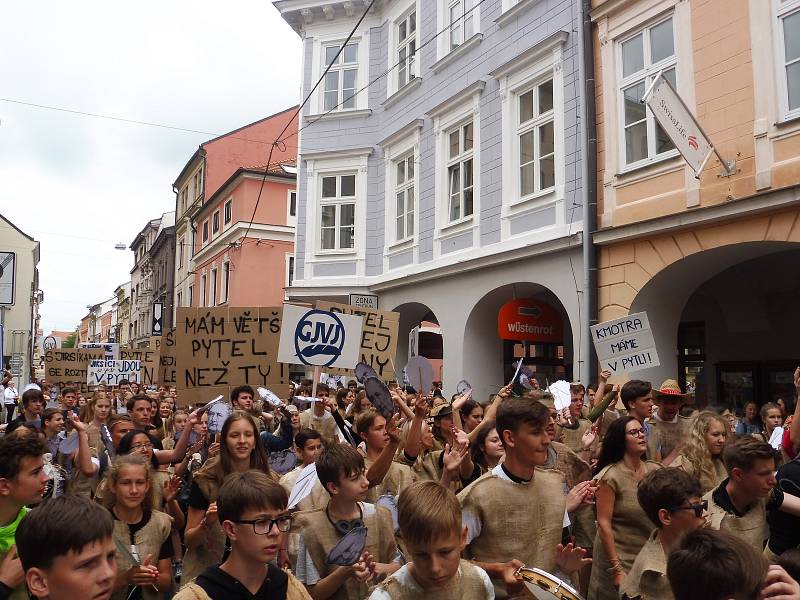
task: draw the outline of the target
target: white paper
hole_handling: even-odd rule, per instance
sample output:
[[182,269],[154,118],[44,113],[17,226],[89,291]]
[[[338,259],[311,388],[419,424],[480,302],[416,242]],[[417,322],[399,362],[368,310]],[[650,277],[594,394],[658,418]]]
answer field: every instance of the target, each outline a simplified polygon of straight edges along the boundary
[[318,480],[315,463],[312,463],[304,468],[300,473],[290,493],[287,509],[292,509],[311,493],[312,489]]
[[555,407],[558,412],[566,408],[568,408],[571,402],[570,386],[569,382],[563,380],[559,380],[549,386],[548,391],[553,395]]
[[776,427],[773,431],[769,441],[769,443],[774,449],[779,450],[781,449],[784,430],[784,427]]

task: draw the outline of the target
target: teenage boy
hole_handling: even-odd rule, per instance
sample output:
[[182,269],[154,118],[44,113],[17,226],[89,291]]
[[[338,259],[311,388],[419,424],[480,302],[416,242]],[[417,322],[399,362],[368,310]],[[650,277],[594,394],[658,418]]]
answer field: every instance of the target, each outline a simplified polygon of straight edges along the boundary
[[328,444],[337,441],[336,431],[337,427],[336,423],[330,411],[326,409],[326,401],[330,394],[330,388],[325,384],[321,383],[317,385],[317,397],[312,402],[312,406],[306,410],[300,413],[300,423],[302,428],[309,428],[320,432],[325,443]]
[[37,436],[11,436],[0,438],[0,598],[27,598],[24,585],[24,573],[19,559],[14,557],[15,535],[19,524],[28,511],[26,507],[41,502],[46,491],[49,476],[45,473],[43,456],[47,451],[45,445]]
[[461,507],[454,493],[449,489],[434,481],[420,481],[411,485],[401,493],[398,502],[398,517],[401,535],[405,541],[408,557],[412,562],[405,565],[379,585],[370,596],[370,600],[423,600],[434,594],[438,597],[465,600],[492,600],[495,595],[491,581],[484,570],[461,558],[461,553],[466,545],[466,530],[461,523]]
[[565,479],[559,471],[536,469],[547,462],[550,439],[547,430],[550,414],[546,405],[530,398],[518,397],[505,399],[497,410],[496,427],[505,447],[505,460],[459,493],[464,524],[467,528],[468,555],[511,595],[522,590],[522,585],[513,574],[521,566],[536,567],[552,573],[558,567],[566,574],[573,574],[589,562],[584,559],[585,550],[570,545],[563,549],[560,544],[566,511],[572,512],[590,500],[592,489],[590,482],[581,482],[564,497]]
[[678,414],[687,395],[682,393],[677,380],[669,379],[663,382],[658,390],[653,391],[657,408],[653,415],[647,422],[650,432],[648,436],[648,457],[668,467],[681,451],[681,447],[687,433],[691,420]]
[[230,543],[230,554],[220,566],[210,566],[192,582],[187,585],[175,596],[175,600],[243,600],[264,599],[309,600],[308,594],[300,582],[290,573],[279,569],[273,562],[282,546],[285,534],[291,527],[292,518],[287,510],[288,497],[285,490],[260,471],[251,470],[229,475],[219,490],[216,503],[218,519]]
[[721,532],[699,529],[686,535],[675,550],[670,554],[667,565],[667,574],[675,600],[720,600],[770,598],[785,600],[797,600],[800,596],[800,585],[789,577],[783,568],[776,565],[769,566],[768,561],[755,549],[738,537]]
[[66,421],[67,413],[71,412],[77,415],[78,411],[76,406],[78,397],[77,390],[71,387],[67,387],[62,390],[58,400],[61,406],[62,411]]
[[230,396],[232,405],[233,405],[234,409],[242,410],[249,413],[253,407],[254,397],[255,393],[252,387],[248,385],[243,385],[234,388],[231,392]]
[[560,421],[556,427],[556,441],[560,442],[576,453],[582,453],[584,449],[583,438],[584,434],[593,427],[590,419],[582,417],[582,411],[584,407],[583,401],[585,393],[585,389],[582,383],[571,383],[569,387],[570,391],[570,403],[568,409],[568,413],[569,419],[564,419]]
[[116,550],[113,538],[113,522],[109,512],[93,501],[73,495],[66,495],[48,501],[23,519],[17,531],[17,549],[25,575],[28,591],[40,600],[74,600],[80,598],[90,598],[94,600],[107,600],[112,596],[114,580],[117,572],[115,557]]
[[131,416],[136,429],[144,431],[155,429],[151,422],[152,414],[152,400],[145,394],[137,394],[128,399],[126,406],[127,413]]
[[[369,469],[377,460],[386,447],[392,442],[387,429],[387,420],[374,409],[369,409],[357,417],[354,428],[366,447],[365,466]],[[388,494],[396,497],[407,487],[415,481],[416,477],[412,469],[406,465],[392,461],[386,474],[380,483],[369,490],[366,499],[370,502],[375,502],[380,496]]]
[[44,409],[45,402],[43,394],[39,389],[31,388],[24,392],[22,396],[22,411],[20,415],[9,423],[6,429],[6,434],[10,434],[15,429],[20,426],[29,424],[37,429],[41,429],[41,415]]
[[[299,462],[298,466],[281,477],[279,483],[290,494],[300,473],[304,468],[317,461],[323,450],[322,438],[319,432],[309,429],[302,429],[295,435],[295,447]],[[325,507],[330,497],[318,480],[309,495],[299,502],[296,508],[300,510],[313,510]]]
[[718,487],[708,492],[702,499],[708,501],[709,510],[708,527],[729,532],[745,540],[760,552],[763,550],[767,528],[767,510],[779,510],[800,517],[800,497],[785,493],[776,485],[774,449],[768,444],[750,436],[744,436],[729,442],[723,451],[723,458],[728,476]]
[[664,468],[647,474],[639,484],[637,494],[638,502],[656,528],[636,558],[630,571],[623,581],[620,591],[624,600],[672,600],[672,594],[667,576],[667,557],[685,534],[704,526],[707,503],[701,499],[702,491],[698,480],[681,469],[675,468]]
[[[193,429],[193,425],[199,421],[198,410],[189,415],[189,420],[172,450],[164,450],[159,439],[155,436],[150,435],[155,447],[154,454],[160,464],[171,464],[180,463],[184,458],[189,445],[190,435]],[[126,407],[133,424],[133,429],[140,430],[147,432],[156,428],[150,422],[152,411],[152,400],[145,394],[137,394],[128,399]]]
[[401,558],[398,554],[391,516],[387,508],[364,502],[369,486],[363,457],[356,449],[349,445],[335,443],[328,446],[316,463],[317,476],[332,498],[324,509],[303,513],[298,516],[298,523],[302,531],[299,542],[298,557],[295,572],[299,580],[306,585],[314,600],[325,600],[330,597],[339,600],[358,600],[368,595],[363,574],[357,566],[339,566],[327,564],[326,557],[343,536],[356,527],[362,526],[367,528],[365,551],[361,557],[363,562],[375,561],[374,572],[381,577],[398,570]]
[[649,437],[650,427],[647,422],[652,415],[653,399],[653,395],[652,386],[650,382],[639,380],[630,380],[623,385],[620,391],[620,397],[628,415],[634,417],[641,423],[647,437]]

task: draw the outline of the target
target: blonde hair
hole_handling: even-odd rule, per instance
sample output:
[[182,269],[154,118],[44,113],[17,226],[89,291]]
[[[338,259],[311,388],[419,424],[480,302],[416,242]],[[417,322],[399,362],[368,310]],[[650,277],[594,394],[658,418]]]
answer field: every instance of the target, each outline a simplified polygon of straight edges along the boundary
[[690,426],[688,435],[682,453],[684,457],[694,469],[694,474],[701,482],[703,490],[706,491],[712,487],[707,484],[716,481],[716,470],[714,469],[713,458],[707,446],[706,435],[714,422],[722,425],[726,440],[730,433],[730,424],[726,418],[711,411],[703,411],[694,417]]
[[95,391],[92,397],[82,409],[81,412],[81,420],[87,423],[92,423],[95,416],[95,409],[96,405],[99,400],[108,400],[110,404],[111,410],[108,417],[110,417],[113,412],[113,403],[104,391]]
[[143,510],[148,511],[153,509],[153,484],[149,459],[138,453],[131,453],[129,454],[117,457],[109,471],[106,493],[103,498],[103,504],[110,511],[117,502],[116,495],[111,488],[111,482],[117,483],[122,469],[128,466],[140,466],[144,470],[146,479],[150,485],[142,504]]
[[424,546],[452,536],[460,536],[462,529],[462,513],[461,506],[453,491],[434,481],[419,481],[410,485],[401,492],[398,499],[398,522],[403,539],[411,545]]

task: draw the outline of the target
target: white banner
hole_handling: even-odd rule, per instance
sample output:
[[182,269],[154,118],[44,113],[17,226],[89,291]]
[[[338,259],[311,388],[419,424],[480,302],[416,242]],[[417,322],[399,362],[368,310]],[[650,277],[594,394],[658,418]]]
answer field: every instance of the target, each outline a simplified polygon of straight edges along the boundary
[[112,360],[117,360],[120,358],[119,353],[119,344],[115,343],[94,343],[84,342],[79,345],[80,348],[93,349],[100,349],[104,351],[107,359]]
[[140,375],[141,367],[141,361],[137,360],[90,360],[87,371],[87,384],[90,386],[96,386],[102,384],[109,386],[118,386],[120,381],[125,379],[130,382],[141,383]]
[[284,304],[277,362],[313,366],[353,369],[359,361],[363,323],[363,316],[343,314],[293,305]]
[[714,150],[713,146],[702,130],[694,117],[670,83],[660,72],[648,91],[642,99],[650,108],[658,122],[695,173],[699,175]]
[[591,333],[601,370],[608,370],[615,374],[635,371],[652,367],[659,366],[660,363],[646,311],[591,326]]

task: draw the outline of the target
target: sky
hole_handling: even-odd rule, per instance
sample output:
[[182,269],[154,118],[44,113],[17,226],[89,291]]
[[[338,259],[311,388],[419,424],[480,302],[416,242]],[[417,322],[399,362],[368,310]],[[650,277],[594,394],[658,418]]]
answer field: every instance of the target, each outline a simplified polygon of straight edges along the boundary
[[[42,331],[74,330],[90,305],[112,298],[115,287],[129,280],[133,253],[114,249],[116,242],[129,245],[148,221],[176,208],[172,184],[201,142],[297,104],[300,99],[301,41],[268,0],[181,0],[128,2],[41,0],[36,2],[5,3],[0,14],[0,214],[41,243],[40,284],[45,300],[40,309]],[[208,132],[197,134],[78,115],[7,102],[18,101]],[[0,228],[0,250],[9,245]]]

